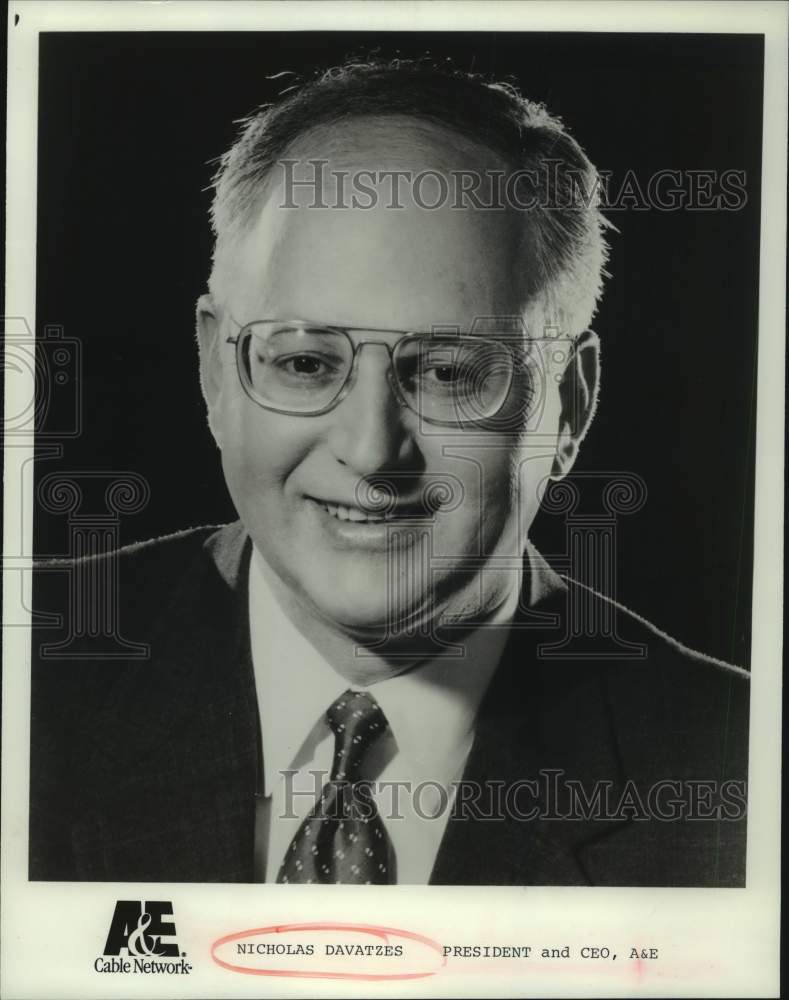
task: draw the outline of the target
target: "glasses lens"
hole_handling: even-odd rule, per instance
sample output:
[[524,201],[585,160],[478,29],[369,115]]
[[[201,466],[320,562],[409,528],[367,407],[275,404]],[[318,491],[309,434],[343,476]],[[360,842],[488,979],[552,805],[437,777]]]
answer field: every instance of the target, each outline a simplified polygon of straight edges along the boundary
[[427,337],[401,341],[396,352],[396,372],[401,389],[409,404],[426,419],[449,424],[482,421],[498,413],[507,396],[513,379],[514,357],[511,348],[500,342],[468,337],[443,338]]
[[254,324],[245,330],[240,345],[240,372],[245,388],[259,403],[278,409],[299,413],[317,412],[330,405],[345,384],[352,366],[353,350],[347,336],[340,332],[295,324],[263,322]]

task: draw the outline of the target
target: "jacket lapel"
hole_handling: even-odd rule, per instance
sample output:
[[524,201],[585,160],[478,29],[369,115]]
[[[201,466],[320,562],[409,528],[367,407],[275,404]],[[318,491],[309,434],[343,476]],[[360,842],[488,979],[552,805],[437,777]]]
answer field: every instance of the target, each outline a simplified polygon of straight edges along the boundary
[[[538,644],[555,639],[566,610],[566,587],[535,550],[529,547],[524,575],[524,595],[502,661],[480,708],[474,742],[463,776],[465,805],[457,798],[431,877],[431,884],[594,885],[594,870],[589,870],[586,846],[611,838],[616,841],[626,824],[611,822],[602,828],[592,820],[561,818],[567,814],[567,802],[561,791],[565,779],[576,780],[587,793],[593,790],[595,781],[621,782],[624,774],[607,699],[603,665],[591,661],[541,661],[536,652]],[[475,789],[490,790],[499,782],[496,819],[489,818],[492,792],[482,792],[476,809],[472,804]]]

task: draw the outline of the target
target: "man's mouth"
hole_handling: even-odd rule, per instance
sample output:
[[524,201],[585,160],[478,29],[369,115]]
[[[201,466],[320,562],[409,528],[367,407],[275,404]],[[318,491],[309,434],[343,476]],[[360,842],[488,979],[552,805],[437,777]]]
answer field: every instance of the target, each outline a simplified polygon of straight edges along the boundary
[[341,521],[350,521],[362,523],[381,522],[387,520],[387,515],[379,513],[366,512],[356,507],[351,507],[339,504],[319,501],[326,512]]
[[364,510],[354,505],[348,505],[311,497],[312,501],[318,504],[326,513],[340,521],[360,523],[381,523],[409,517],[427,516],[423,505],[415,503],[409,504],[397,504],[393,509],[384,511],[376,511]]

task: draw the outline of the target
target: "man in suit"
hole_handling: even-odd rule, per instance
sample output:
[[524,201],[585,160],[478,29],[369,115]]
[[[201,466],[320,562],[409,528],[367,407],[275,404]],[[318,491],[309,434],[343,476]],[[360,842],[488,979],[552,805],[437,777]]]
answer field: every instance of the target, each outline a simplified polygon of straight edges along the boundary
[[[308,83],[251,117],[217,173],[213,215],[216,243],[209,289],[197,305],[201,379],[209,419],[239,523],[192,531],[83,561],[81,572],[117,573],[126,634],[149,645],[150,657],[142,663],[40,662],[34,666],[30,877],[46,879],[482,884],[744,885],[747,674],[685,649],[630,612],[550,569],[527,537],[549,483],[567,477],[595,410],[599,343],[588,328],[600,293],[605,247],[593,165],[558,121],[511,89],[426,64],[351,64]],[[565,639],[580,608],[589,627],[616,619],[615,638],[582,654]],[[64,575],[48,566],[37,589],[41,611],[62,608]],[[36,652],[52,635],[34,637]]]

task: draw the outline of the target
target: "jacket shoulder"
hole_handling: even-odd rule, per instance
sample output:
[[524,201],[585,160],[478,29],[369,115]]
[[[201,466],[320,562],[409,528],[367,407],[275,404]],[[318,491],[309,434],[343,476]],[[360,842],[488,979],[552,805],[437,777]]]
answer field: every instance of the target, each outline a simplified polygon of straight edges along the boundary
[[631,609],[576,583],[570,583],[598,603],[598,618],[613,622],[616,640],[629,646],[630,655],[606,661],[603,672],[606,697],[618,734],[620,753],[645,774],[669,767],[689,777],[746,777],[747,769],[750,675],[746,669],[691,649]]
[[596,734],[607,728],[616,734],[615,756],[641,776],[727,776],[745,778],[747,771],[750,684],[748,671],[689,648],[625,606],[573,580],[564,578],[565,590],[549,605],[555,623],[539,636],[536,646],[520,644],[522,665],[527,666],[529,649],[539,665],[541,704],[549,727],[562,732],[564,742],[587,748],[595,746]]
[[126,565],[151,567],[157,565],[177,564],[191,552],[197,552],[209,537],[227,526],[221,525],[206,525],[181,530],[162,536],[136,542],[118,548],[75,556],[58,556],[34,559],[34,572],[39,573],[55,572],[103,565],[110,561],[117,561]]
[[161,604],[187,566],[197,558],[208,541],[220,529],[216,526],[203,526],[128,545],[118,549],[72,557],[59,557],[35,560],[33,570],[33,603],[36,624],[34,628],[44,642],[60,639],[62,630],[104,616],[102,625],[93,620],[93,625],[105,631],[123,627],[123,623],[144,622],[161,608]]
[[712,668],[713,673],[717,671],[727,675],[735,675],[746,681],[749,677],[749,672],[742,667],[721,659],[716,658],[687,646],[629,607],[576,581],[564,578],[569,588],[575,590],[579,597],[586,596],[599,606],[606,618],[612,621],[616,620],[622,634],[637,645],[645,646],[647,656],[650,649],[660,650],[666,658],[686,665],[693,664],[702,667]]
[[187,583],[201,589],[200,581],[210,572],[211,558],[205,547],[218,530],[207,525],[113,550],[79,557],[41,560],[33,565],[33,627],[31,631],[31,656],[32,674],[31,703],[34,728],[41,734],[43,719],[58,719],[53,728],[62,728],[72,716],[78,729],[86,725],[85,721],[95,716],[113,686],[126,675],[153,662],[157,630],[170,614],[177,613],[178,603]]

